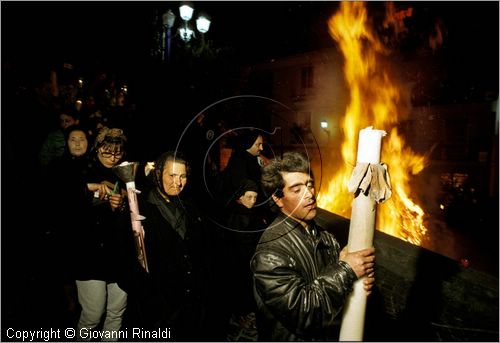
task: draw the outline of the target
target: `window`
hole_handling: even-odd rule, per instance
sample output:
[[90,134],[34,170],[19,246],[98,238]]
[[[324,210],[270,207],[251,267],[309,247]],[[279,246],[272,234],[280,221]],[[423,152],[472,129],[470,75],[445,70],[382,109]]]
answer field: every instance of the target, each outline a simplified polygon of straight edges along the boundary
[[308,67],[303,67],[301,71],[301,85],[303,89],[308,88],[312,88],[314,84],[314,71],[313,66],[306,66]]

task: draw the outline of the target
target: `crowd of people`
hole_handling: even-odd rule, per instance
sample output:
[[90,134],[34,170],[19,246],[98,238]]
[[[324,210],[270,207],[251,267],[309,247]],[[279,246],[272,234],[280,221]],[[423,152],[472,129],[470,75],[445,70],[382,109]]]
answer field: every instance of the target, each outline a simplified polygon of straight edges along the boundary
[[[208,186],[195,152],[185,154],[174,146],[157,157],[155,161],[140,161],[135,182],[142,231],[146,265],[141,264],[131,222],[138,219],[131,213],[126,184],[115,172],[115,167],[126,161],[130,146],[126,129],[113,120],[101,120],[106,116],[92,105],[94,96],[90,94],[79,103],[68,101],[53,107],[59,118],[59,129],[48,134],[39,151],[39,162],[43,177],[42,191],[48,196],[44,212],[50,224],[47,230],[51,237],[51,253],[57,256],[54,275],[58,276],[57,285],[64,296],[67,315],[75,317],[76,339],[82,341],[94,338],[89,332],[100,332],[99,339],[115,341],[125,338],[119,333],[137,327],[149,330],[168,329],[172,341],[226,341],[230,321],[258,330],[258,340],[335,340],[341,310],[357,279],[364,276],[365,290],[369,293],[374,282],[374,248],[351,252],[341,248],[333,235],[315,224],[316,208],[314,181],[308,160],[300,153],[290,152],[270,160],[263,155],[266,136],[258,129],[239,130],[232,154],[224,168],[212,168]],[[208,197],[202,185],[216,191]]]

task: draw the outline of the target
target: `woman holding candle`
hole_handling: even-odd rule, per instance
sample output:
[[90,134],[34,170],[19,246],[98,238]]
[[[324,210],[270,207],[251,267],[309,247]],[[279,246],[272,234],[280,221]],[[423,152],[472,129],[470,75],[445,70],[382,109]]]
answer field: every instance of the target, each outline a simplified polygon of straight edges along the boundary
[[128,214],[125,210],[126,202],[124,198],[123,184],[113,172],[112,167],[118,164],[124,157],[126,138],[122,130],[117,128],[109,129],[104,127],[96,138],[85,173],[88,213],[85,227],[79,226],[84,230],[79,233],[77,243],[76,283],[78,291],[78,297],[82,310],[77,327],[77,339],[84,340],[88,337],[83,334],[96,328],[105,314],[102,330],[103,340],[117,340],[127,302],[127,294],[118,286],[118,282],[126,271],[127,262],[134,253],[126,242],[127,233],[131,232]]

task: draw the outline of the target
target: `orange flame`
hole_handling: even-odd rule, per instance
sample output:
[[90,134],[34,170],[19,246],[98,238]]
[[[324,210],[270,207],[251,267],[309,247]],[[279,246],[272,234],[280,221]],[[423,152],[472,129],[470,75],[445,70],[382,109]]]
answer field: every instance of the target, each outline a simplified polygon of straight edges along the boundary
[[350,93],[350,102],[347,107],[342,126],[344,134],[341,150],[343,160],[350,164],[337,169],[335,174],[329,179],[325,192],[321,192],[318,197],[319,206],[342,216],[350,217],[353,195],[347,192],[347,184],[355,164],[358,134],[360,130],[368,126],[387,131],[388,135],[382,141],[381,161],[388,165],[393,191],[392,198],[378,208],[377,229],[417,245],[421,244],[427,231],[423,221],[425,212],[410,198],[410,174],[414,175],[423,170],[426,162],[425,157],[417,154],[406,146],[396,127],[397,123],[407,115],[409,110],[409,98],[407,92],[391,77],[389,65],[384,59],[390,52],[380,41],[370,28],[365,2],[342,2],[339,10],[328,22],[330,34],[337,42],[345,58],[344,73]]

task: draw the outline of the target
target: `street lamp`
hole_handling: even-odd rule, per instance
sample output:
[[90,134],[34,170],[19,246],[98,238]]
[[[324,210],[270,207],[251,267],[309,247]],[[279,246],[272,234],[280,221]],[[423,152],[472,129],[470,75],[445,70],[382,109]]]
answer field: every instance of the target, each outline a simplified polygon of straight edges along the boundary
[[[162,44],[163,42],[162,61],[170,61],[172,29],[175,23],[176,16],[170,8],[162,17],[163,27]],[[189,3],[183,3],[179,8],[180,16],[184,23],[178,28],[177,33],[180,38],[187,44],[196,35],[189,22],[192,18],[194,10]],[[196,27],[202,36],[202,44],[204,44],[204,34],[209,30],[211,22],[206,15],[199,15],[196,21]]]
[[184,4],[179,7],[180,17],[186,22],[190,20],[192,17],[192,16],[194,9],[187,4]]
[[328,129],[329,125],[328,121],[324,119],[323,118],[320,122],[320,127],[325,131],[327,135],[327,139],[329,140],[330,136],[330,130]]
[[[164,28],[162,36],[162,41],[167,43],[166,44],[167,59],[170,60],[170,54],[171,34],[171,30],[174,25],[175,21],[175,14],[170,9],[165,13],[163,14],[162,19],[163,24]],[[162,61],[166,60],[165,59],[165,51],[166,50],[162,49]]]

